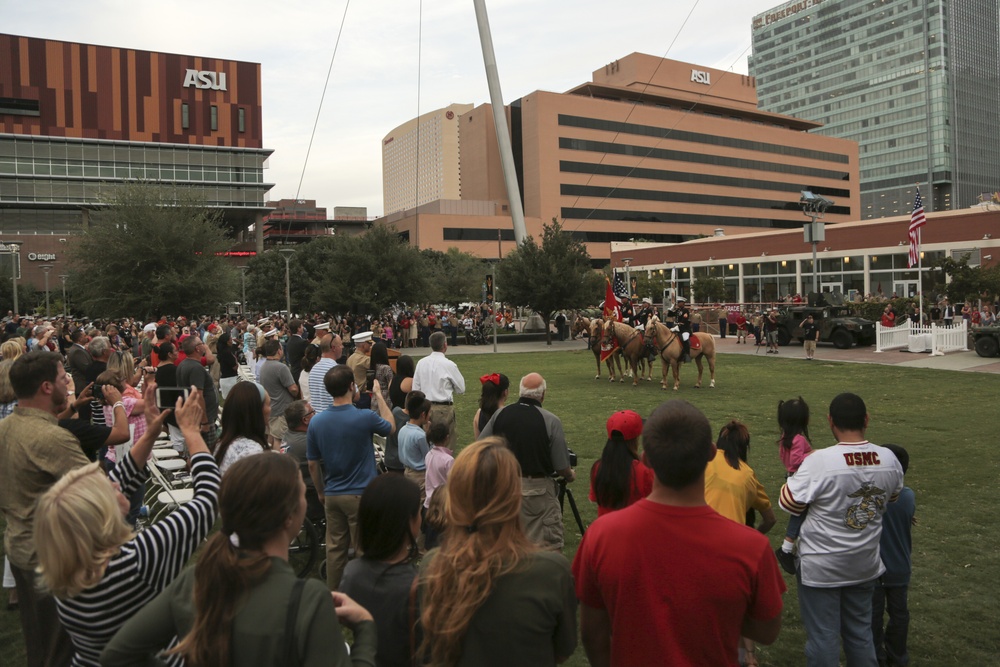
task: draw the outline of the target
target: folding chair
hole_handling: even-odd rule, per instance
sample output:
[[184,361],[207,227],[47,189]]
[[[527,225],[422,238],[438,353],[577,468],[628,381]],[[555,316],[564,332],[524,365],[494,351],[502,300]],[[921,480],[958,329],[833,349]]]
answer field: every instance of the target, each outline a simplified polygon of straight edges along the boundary
[[[192,500],[194,495],[194,489],[189,487],[181,487],[170,481],[160,466],[164,464],[180,464],[181,469],[187,464],[179,459],[169,459],[159,463],[152,461],[147,466],[155,486],[150,485],[153,490],[157,507],[156,512],[150,511],[150,522],[154,523],[181,505]],[[159,491],[154,490],[159,487]]]

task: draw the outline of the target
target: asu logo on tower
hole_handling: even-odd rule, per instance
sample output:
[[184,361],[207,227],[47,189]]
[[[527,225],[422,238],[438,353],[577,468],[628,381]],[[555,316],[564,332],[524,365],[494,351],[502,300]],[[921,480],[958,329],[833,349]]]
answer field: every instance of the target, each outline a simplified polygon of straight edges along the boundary
[[189,87],[193,86],[199,89],[206,89],[226,91],[227,89],[225,72],[202,71],[191,69],[186,70],[183,87]]

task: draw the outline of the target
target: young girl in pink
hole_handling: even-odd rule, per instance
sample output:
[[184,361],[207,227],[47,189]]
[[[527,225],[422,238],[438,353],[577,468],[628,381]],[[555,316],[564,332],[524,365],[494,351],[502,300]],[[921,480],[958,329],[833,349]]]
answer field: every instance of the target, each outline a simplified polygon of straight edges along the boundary
[[[788,476],[794,475],[804,460],[812,451],[808,436],[809,407],[801,397],[778,403],[778,424],[781,430],[781,436],[779,440],[779,454]],[[786,531],[786,535],[781,547],[776,552],[778,560],[784,569],[791,574],[795,574],[795,564],[793,552],[795,542],[806,513],[791,517]]]

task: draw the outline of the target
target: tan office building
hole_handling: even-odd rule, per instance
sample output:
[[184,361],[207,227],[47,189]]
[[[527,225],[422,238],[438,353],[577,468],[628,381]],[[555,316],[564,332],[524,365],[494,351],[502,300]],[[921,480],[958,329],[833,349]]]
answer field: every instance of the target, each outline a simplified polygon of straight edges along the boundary
[[[679,242],[711,235],[720,227],[729,236],[766,229],[801,228],[804,218],[799,205],[800,191],[808,189],[836,202],[824,219],[829,223],[859,219],[858,150],[854,142],[807,133],[819,124],[758,110],[754,78],[636,53],[594,71],[592,80],[565,93],[535,91],[512,103],[506,110],[528,231],[538,235],[542,222],[557,218],[586,245],[596,264],[608,263],[611,241]],[[408,212],[393,217],[392,222],[422,248],[446,249],[451,246],[495,258],[497,229],[504,240],[513,240],[490,106],[482,104],[459,117],[461,199],[495,203],[493,215],[484,219],[457,213],[447,220],[436,211],[422,230],[424,216]]]
[[383,169],[383,210],[386,215],[441,199],[459,199],[461,194],[458,123],[459,116],[473,108],[472,104],[452,104],[447,107],[424,114],[397,127],[383,138],[382,147]]

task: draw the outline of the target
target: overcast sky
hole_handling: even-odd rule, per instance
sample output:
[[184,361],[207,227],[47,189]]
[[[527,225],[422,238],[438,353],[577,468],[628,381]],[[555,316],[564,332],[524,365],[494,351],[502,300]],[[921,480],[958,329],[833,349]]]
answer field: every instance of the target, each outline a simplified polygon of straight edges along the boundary
[[[398,125],[422,113],[456,103],[486,103],[489,97],[472,0],[422,0],[417,0],[346,0],[238,1],[225,0],[157,2],[113,0],[0,0],[1,29],[5,33],[114,46],[248,61],[262,63],[264,146],[274,150],[264,180],[275,184],[270,199],[295,198],[309,140],[344,10],[348,10],[300,195],[323,206],[366,206],[370,215],[382,214],[381,139]],[[486,0],[505,104],[537,89],[561,92],[589,80],[593,71],[616,59],[636,51],[744,74],[751,43],[751,17],[781,3],[769,0]]]

